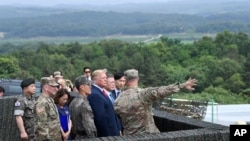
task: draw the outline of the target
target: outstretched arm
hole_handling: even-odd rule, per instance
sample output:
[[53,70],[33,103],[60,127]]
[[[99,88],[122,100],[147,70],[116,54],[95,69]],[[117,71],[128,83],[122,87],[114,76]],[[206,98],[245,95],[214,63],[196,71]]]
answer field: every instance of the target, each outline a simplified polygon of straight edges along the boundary
[[196,84],[197,80],[195,79],[189,78],[188,80],[180,85],[180,88],[184,88],[188,90],[195,90],[195,88],[193,88]]
[[161,99],[172,94],[176,93],[180,91],[180,89],[194,90],[194,86],[196,85],[197,80],[195,79],[190,78],[185,82],[180,84],[178,83],[172,84],[167,86],[155,87],[151,88],[141,89],[143,91],[141,95],[140,96],[142,100],[146,102],[150,102],[154,101],[158,99]]

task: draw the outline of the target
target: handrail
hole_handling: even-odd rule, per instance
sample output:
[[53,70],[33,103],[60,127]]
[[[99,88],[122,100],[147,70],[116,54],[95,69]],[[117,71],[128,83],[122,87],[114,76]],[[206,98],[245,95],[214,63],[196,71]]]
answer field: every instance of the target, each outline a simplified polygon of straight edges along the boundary
[[161,104],[160,109],[166,111],[166,112],[180,115],[197,119],[204,119],[204,116],[205,118],[208,102],[209,101],[199,101],[183,99],[180,99],[169,97],[162,100],[160,106]]

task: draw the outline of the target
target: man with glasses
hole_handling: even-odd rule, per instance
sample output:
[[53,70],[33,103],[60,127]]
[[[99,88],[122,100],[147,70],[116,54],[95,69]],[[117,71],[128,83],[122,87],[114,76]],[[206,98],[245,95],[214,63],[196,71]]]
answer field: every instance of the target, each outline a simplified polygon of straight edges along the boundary
[[35,132],[37,141],[44,140],[53,140],[58,141],[62,139],[60,125],[59,117],[57,109],[55,104],[53,98],[58,90],[58,88],[59,84],[53,79],[55,78],[47,77],[43,77],[41,80],[41,86],[42,92],[38,99],[36,104],[35,107],[35,112],[37,119],[37,128]]
[[84,67],[83,70],[84,75],[83,73],[83,75],[89,79],[87,80],[91,80],[91,72],[90,67]]

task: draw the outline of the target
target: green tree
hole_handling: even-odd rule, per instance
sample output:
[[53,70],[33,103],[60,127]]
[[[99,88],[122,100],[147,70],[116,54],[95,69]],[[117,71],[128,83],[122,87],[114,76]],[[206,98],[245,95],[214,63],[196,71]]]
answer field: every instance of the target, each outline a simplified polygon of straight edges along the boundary
[[176,39],[171,39],[165,36],[161,36],[163,37],[160,37],[160,41],[165,44],[165,45],[169,47],[174,45],[178,45],[182,42],[180,40]]
[[250,40],[247,34],[242,32],[239,32],[236,36],[236,44],[237,44],[239,49],[239,53],[245,56],[245,57],[249,56],[250,49],[249,45],[250,47]]
[[9,58],[0,57],[0,78],[14,78],[18,77],[16,75],[20,70],[20,68],[18,66],[17,60],[14,58],[13,57]]
[[167,64],[165,69],[166,73],[166,77],[164,82],[167,84],[170,84],[178,82],[183,82],[189,75],[190,77],[190,73],[188,69],[187,68],[183,68],[183,67],[179,65],[175,65]]
[[207,36],[203,36],[205,37],[201,37],[203,38],[199,40],[194,42],[193,44],[197,50],[195,50],[192,52],[192,56],[200,56],[207,55],[214,56],[218,53],[217,52],[216,46],[212,38]]
[[235,43],[235,35],[227,30],[221,33],[218,33],[215,39],[216,46],[217,50],[217,57],[221,58],[224,57],[227,50],[227,48],[230,44],[231,45]]
[[214,72],[215,76],[220,76],[225,80],[226,80],[232,76],[232,75],[236,73],[240,73],[242,72],[242,68],[240,64],[237,61],[229,59],[230,58],[225,58],[219,61],[218,62],[217,66],[213,69],[213,74]]
[[241,75],[238,73],[236,73],[234,74],[228,79],[224,85],[224,87],[234,93],[238,93],[242,92],[243,88],[244,90],[245,84],[242,79]]

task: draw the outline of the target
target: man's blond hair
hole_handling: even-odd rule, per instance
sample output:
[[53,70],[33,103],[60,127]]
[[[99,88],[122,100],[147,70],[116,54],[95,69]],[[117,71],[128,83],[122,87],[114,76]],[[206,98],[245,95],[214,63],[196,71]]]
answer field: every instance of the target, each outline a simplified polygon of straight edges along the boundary
[[93,71],[91,77],[94,82],[97,80],[100,75],[100,74],[105,73],[107,73],[107,69],[100,69]]

